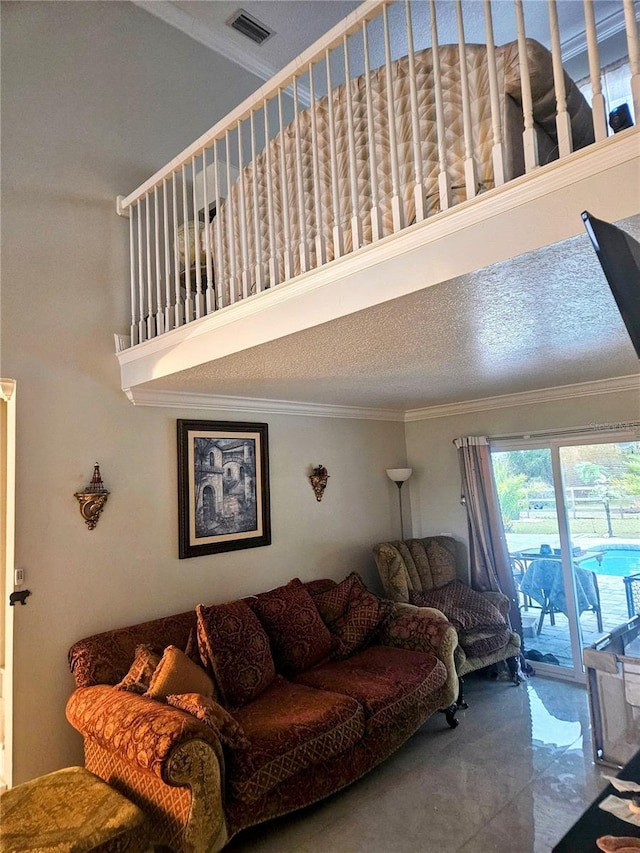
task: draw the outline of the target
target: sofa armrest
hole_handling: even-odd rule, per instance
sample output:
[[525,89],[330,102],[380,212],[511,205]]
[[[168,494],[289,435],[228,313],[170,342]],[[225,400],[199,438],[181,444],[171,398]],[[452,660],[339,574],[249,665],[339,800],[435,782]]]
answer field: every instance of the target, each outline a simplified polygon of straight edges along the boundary
[[508,616],[510,608],[510,600],[505,594],[495,591],[488,591],[480,593],[498,609],[502,616],[506,619]]
[[67,719],[84,737],[87,768],[137,802],[151,817],[156,842],[170,847],[179,853],[204,853],[221,849],[227,838],[224,810],[224,759],[220,741],[212,729],[186,712],[145,697],[103,684],[75,689],[67,704]]
[[447,670],[447,680],[443,688],[445,695],[443,706],[453,703],[457,697],[459,688],[454,659],[454,651],[458,644],[457,632],[441,611],[434,608],[420,607],[404,603],[395,603],[392,616],[385,626],[380,638],[381,644],[419,651],[430,651],[443,662]]

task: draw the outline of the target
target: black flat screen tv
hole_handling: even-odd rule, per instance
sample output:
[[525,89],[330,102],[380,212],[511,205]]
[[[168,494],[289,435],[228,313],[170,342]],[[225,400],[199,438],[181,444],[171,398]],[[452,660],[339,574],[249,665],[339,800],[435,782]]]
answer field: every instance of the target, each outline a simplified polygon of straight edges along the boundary
[[590,238],[620,313],[637,354],[640,359],[640,243],[614,224],[598,219],[585,210],[581,215],[587,232]]

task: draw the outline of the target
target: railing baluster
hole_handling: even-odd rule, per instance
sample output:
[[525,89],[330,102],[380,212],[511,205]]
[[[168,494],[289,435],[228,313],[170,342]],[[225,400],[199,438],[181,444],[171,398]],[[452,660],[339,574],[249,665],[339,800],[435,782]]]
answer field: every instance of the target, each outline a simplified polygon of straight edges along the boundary
[[341,257],[344,253],[344,246],[340,216],[338,170],[338,163],[335,124],[335,117],[331,68],[330,63],[330,52],[327,48],[325,55],[327,86],[327,110],[329,130],[331,173],[331,190],[333,221],[333,248],[334,258]]
[[145,196],[145,235],[146,257],[147,279],[147,335],[149,339],[155,337],[155,321],[153,309],[153,275],[151,257],[151,240],[150,217],[150,194],[148,191]]
[[487,61],[490,97],[493,139],[492,158],[494,177],[494,186],[501,186],[505,180],[504,153],[500,104],[497,77],[497,71],[491,5],[491,0],[484,0],[485,24],[485,34],[487,50]]
[[280,89],[277,96],[279,125],[280,153],[280,187],[282,216],[284,243],[284,279],[287,280],[293,276],[290,213],[288,193],[287,168],[285,145],[286,130],[283,119],[282,100],[282,90]]
[[440,204],[440,210],[447,210],[451,205],[451,192],[449,179],[447,171],[446,150],[446,132],[444,116],[444,109],[440,63],[438,34],[435,4],[434,0],[430,1],[433,73],[434,79],[438,157],[439,167],[438,183]]
[[129,210],[129,227],[130,261],[130,285],[131,307],[131,327],[130,329],[132,346],[139,343],[136,313],[137,290],[136,275],[136,262],[134,232],[134,215],[136,211],[136,207],[132,205]]
[[370,210],[371,228],[371,238],[374,243],[382,237],[382,225],[379,198],[375,122],[373,107],[372,85],[367,25],[366,21],[362,24],[365,71],[366,104],[367,110],[367,127],[369,162],[370,190],[371,206]]
[[172,328],[171,305],[171,294],[172,283],[170,253],[170,244],[168,212],[167,183],[167,178],[163,178],[162,184],[163,192],[163,231],[164,253],[165,291],[164,326],[166,332]]
[[189,323],[193,318],[192,294],[190,260],[191,255],[190,248],[188,198],[186,175],[186,164],[182,166],[182,189],[183,211],[183,241],[184,259],[183,264],[184,268],[185,306],[185,323]]
[[175,170],[172,175],[172,199],[173,229],[174,263],[175,309],[175,327],[181,326],[184,322],[184,310],[181,293],[180,282],[179,240],[178,233],[178,211],[177,188],[177,174]]
[[362,226],[359,209],[358,179],[356,154],[354,117],[348,44],[348,39],[345,34],[343,41],[345,80],[345,102],[347,117],[348,147],[349,176],[350,190],[351,218],[352,249],[357,250],[362,244]]
[[195,307],[195,319],[201,318],[203,311],[202,276],[201,261],[201,250],[200,223],[198,214],[196,158],[194,154],[191,163],[192,185],[193,226],[194,234],[193,238],[194,248],[193,252],[196,294],[194,299]]
[[137,212],[137,246],[138,268],[138,339],[140,343],[146,339],[146,326],[144,316],[144,307],[145,303],[144,296],[144,281],[143,258],[142,227],[142,211],[141,200],[139,199],[136,204]]
[[320,186],[320,175],[317,126],[317,103],[315,95],[314,72],[313,65],[309,64],[311,111],[312,162],[313,166],[313,185],[315,228],[315,244],[316,266],[320,267],[326,263],[326,254],[323,230],[323,222]]
[[269,232],[269,254],[268,258],[269,280],[269,287],[273,287],[280,282],[279,271],[279,264],[277,260],[277,251],[275,221],[274,191],[273,187],[271,150],[269,132],[268,104],[265,98],[264,104],[265,142],[265,151],[267,194],[268,222]]
[[[228,269],[224,263],[224,252],[222,226],[223,213],[221,207],[220,180],[218,150],[218,140],[215,140],[213,146],[213,159],[216,212],[215,217],[215,248],[213,273],[216,296],[216,308],[223,308],[226,304],[226,298],[225,285],[228,280]],[[227,278],[223,278],[223,269]]]
[[525,169],[527,173],[538,167],[539,162],[537,136],[534,124],[533,107],[526,38],[524,15],[522,0],[515,0],[515,4],[521,91],[524,125],[523,138]]
[[607,138],[607,121],[605,100],[602,90],[600,63],[593,0],[584,0],[583,4],[585,20],[590,79],[592,90],[592,112],[595,140],[599,141]]
[[391,65],[391,53],[388,14],[387,6],[385,4],[382,9],[383,19],[385,58],[385,67],[387,98],[387,116],[389,140],[392,188],[391,206],[393,227],[394,233],[405,226],[404,206],[401,194],[397,145],[397,135],[395,119],[395,108],[393,88],[393,75]]
[[231,177],[231,165],[230,144],[229,140],[230,134],[228,128],[225,132],[226,188],[227,188],[226,209],[227,238],[228,244],[229,272],[229,292],[231,304],[238,301],[238,276],[235,232],[234,227],[236,221],[235,212],[235,206],[233,196],[233,189]]
[[567,109],[564,70],[562,64],[561,45],[556,0],[548,0],[548,8],[553,68],[554,83],[557,106],[556,122],[558,141],[558,150],[559,158],[564,158],[573,151],[571,120]]
[[264,269],[262,255],[261,221],[259,207],[259,199],[258,176],[256,158],[256,143],[255,134],[254,111],[252,111],[250,118],[252,163],[253,207],[253,217],[255,252],[255,259],[254,272],[256,288],[256,292],[260,292],[265,288]]
[[294,120],[295,146],[297,193],[298,217],[298,245],[300,268],[300,272],[306,272],[309,267],[306,227],[304,173],[302,159],[300,128],[300,119],[298,99],[298,88],[297,77],[293,78]]
[[459,57],[463,120],[463,129],[465,156],[464,168],[466,195],[467,199],[475,197],[477,185],[476,165],[474,156],[470,98],[464,23],[461,0],[456,0]]
[[410,0],[405,0],[405,16],[407,40],[411,119],[414,168],[414,191],[415,221],[422,221],[426,214],[425,202],[426,198],[426,193],[423,182],[422,146],[419,125],[418,103],[416,81],[415,54],[411,6]]
[[156,335],[161,335],[164,331],[164,320],[162,290],[162,270],[160,260],[159,218],[158,193],[157,186],[154,190],[154,237],[155,259],[156,293]]
[[215,291],[213,275],[210,216],[209,213],[210,207],[209,198],[208,175],[207,159],[206,155],[207,149],[203,149],[202,156],[202,171],[203,179],[202,183],[204,224],[205,260],[206,281],[205,312],[208,316],[215,308]]
[[249,269],[248,234],[246,208],[245,200],[246,196],[245,178],[243,161],[242,138],[242,123],[240,120],[237,125],[239,175],[238,179],[239,193],[240,243],[240,262],[242,289],[242,298],[248,297],[250,285],[249,276]]
[[631,89],[636,123],[640,122],[640,47],[638,33],[638,29],[635,17],[635,5],[634,0],[623,0],[625,22],[629,60],[631,75]]

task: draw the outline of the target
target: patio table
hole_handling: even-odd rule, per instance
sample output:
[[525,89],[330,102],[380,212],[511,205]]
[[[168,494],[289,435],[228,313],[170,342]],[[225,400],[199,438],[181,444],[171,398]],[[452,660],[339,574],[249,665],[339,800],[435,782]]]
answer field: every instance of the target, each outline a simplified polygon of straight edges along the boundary
[[[521,561],[526,567],[519,586],[521,592],[538,602],[542,609],[536,633],[540,634],[545,614],[549,614],[551,624],[555,624],[554,615],[557,611],[567,615],[567,605],[562,573],[561,556],[556,554],[541,556],[539,551],[534,553],[522,551],[511,556]],[[599,590],[595,572],[580,568],[579,563],[592,558],[602,558],[602,554],[590,553],[574,556],[573,561],[578,609],[580,614],[588,609],[596,613],[598,630],[602,632],[602,623]]]

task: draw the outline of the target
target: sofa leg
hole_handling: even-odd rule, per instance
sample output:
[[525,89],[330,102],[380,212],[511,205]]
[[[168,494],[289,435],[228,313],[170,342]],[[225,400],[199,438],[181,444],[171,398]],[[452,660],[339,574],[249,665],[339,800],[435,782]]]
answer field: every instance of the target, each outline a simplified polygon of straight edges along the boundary
[[514,657],[507,658],[506,661],[510,673],[512,677],[512,681],[517,685],[521,684],[523,680],[521,676],[518,657],[512,656]]
[[446,721],[451,728],[455,728],[459,725],[459,721],[455,717],[459,706],[455,702],[446,708],[440,709],[440,712],[445,714]]
[[457,708],[466,709],[469,707],[464,698],[463,692],[464,686],[463,678],[459,677],[459,689],[458,696],[456,700],[456,704]]

